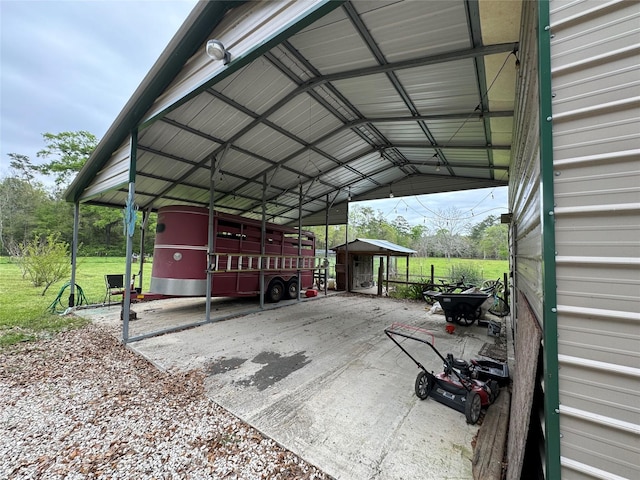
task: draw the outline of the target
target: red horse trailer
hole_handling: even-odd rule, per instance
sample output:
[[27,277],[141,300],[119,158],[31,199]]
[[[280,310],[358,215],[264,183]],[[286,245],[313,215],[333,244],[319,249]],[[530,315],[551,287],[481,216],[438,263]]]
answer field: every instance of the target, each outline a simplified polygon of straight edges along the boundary
[[[264,270],[266,300],[276,302],[283,298],[298,298],[298,269],[301,274],[301,288],[306,289],[312,287],[315,264],[315,238],[312,233],[302,231],[299,236],[298,229],[266,223],[265,254],[261,255],[262,221],[216,212],[214,216],[214,255],[207,262],[209,209],[185,206],[172,206],[159,209],[158,214],[150,291],[154,293],[176,296],[206,296],[207,269],[210,265],[212,276],[211,296],[254,296],[260,294],[260,269]],[[300,254],[298,249],[299,237],[301,246]]]

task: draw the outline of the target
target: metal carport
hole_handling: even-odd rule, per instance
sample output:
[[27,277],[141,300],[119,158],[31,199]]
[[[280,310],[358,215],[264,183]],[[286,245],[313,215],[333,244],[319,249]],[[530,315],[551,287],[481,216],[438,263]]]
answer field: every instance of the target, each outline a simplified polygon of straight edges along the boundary
[[[282,224],[303,225],[338,224],[348,221],[348,202],[508,185],[517,74],[521,2],[482,1],[343,1],[311,0],[247,2],[233,1],[199,2],[123,109],[64,196],[76,205],[76,227],[82,203],[127,208],[130,224],[136,207],[147,214],[168,205],[194,205]],[[212,39],[219,40],[230,54],[229,60],[215,61],[206,54],[206,43]],[[124,319],[128,318],[129,292],[125,293]],[[131,265],[127,263],[126,276],[131,277]],[[131,235],[126,249],[131,253]]]
[[[637,103],[638,3],[621,0],[536,1],[309,1],[301,2],[215,2],[198,4],[101,142],[94,155],[67,192],[67,200],[76,203],[76,222],[81,202],[115,206],[137,205],[146,212],[168,204],[213,205],[220,210],[256,217],[264,214],[277,223],[342,223],[347,217],[348,201],[506,185],[510,187],[513,288],[520,340],[516,338],[521,384],[514,387],[514,408],[523,412],[510,427],[508,478],[520,477],[526,449],[545,477],[637,477],[638,428],[637,413],[624,399],[637,393],[637,335],[619,333],[635,326],[637,318],[637,245]],[[204,53],[208,39],[219,39],[230,51],[230,62],[212,61]],[[593,389],[595,375],[607,376],[606,388]],[[529,335],[524,326],[534,327],[538,336]],[[612,343],[609,351],[602,348],[603,339]]]
[[[66,200],[76,203],[76,218],[80,203],[127,208],[129,222],[135,207],[147,213],[174,204],[194,205],[282,224],[312,225],[346,223],[349,201],[507,185],[518,57],[520,2],[385,2],[316,0],[303,2],[199,2],[126,105],[66,193]],[[230,56],[219,62],[206,55],[206,43],[213,38],[223,44]]]

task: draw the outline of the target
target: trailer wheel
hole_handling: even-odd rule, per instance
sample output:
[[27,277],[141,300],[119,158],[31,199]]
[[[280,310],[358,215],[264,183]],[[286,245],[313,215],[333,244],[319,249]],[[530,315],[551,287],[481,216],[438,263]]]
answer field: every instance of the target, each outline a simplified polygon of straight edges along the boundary
[[268,302],[273,303],[278,303],[282,298],[284,294],[284,285],[282,281],[276,279],[271,281],[265,295]]
[[422,370],[418,375],[416,379],[415,386],[415,392],[418,397],[422,400],[426,399],[433,388],[434,384],[433,376]]
[[287,283],[286,291],[288,299],[297,299],[298,297],[298,281],[297,277],[292,277]]
[[465,415],[467,423],[472,424],[472,425],[476,424],[480,416],[481,408],[481,400],[480,396],[477,392],[473,391],[469,391],[466,397],[465,406]]

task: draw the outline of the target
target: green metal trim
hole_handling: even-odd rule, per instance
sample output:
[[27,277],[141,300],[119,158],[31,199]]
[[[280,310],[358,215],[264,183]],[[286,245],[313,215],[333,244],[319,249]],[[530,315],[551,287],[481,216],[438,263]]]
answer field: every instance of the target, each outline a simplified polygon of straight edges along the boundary
[[133,183],[136,179],[137,165],[137,157],[138,135],[138,129],[131,131],[131,143],[130,152],[129,179],[129,183]]
[[111,126],[91,156],[89,160],[67,189],[63,197],[69,202],[77,202],[87,186],[108,161],[112,154],[125,140],[133,129],[135,129],[155,100],[162,93],[181,70],[185,63],[207,38],[213,28],[221,21],[228,10],[246,2],[238,0],[217,0],[219,1],[199,2],[169,44]]
[[324,0],[324,2],[318,5],[316,9],[295,20],[284,26],[266,41],[249,51],[246,55],[233,58],[226,68],[218,74],[190,92],[165,109],[153,116],[146,119],[140,124],[140,128],[144,128],[165,116],[169,113],[200,94],[207,89],[238,71],[264,54],[273,48],[343,4],[347,0]]
[[542,202],[541,209],[542,241],[543,306],[544,376],[545,446],[545,459],[546,479],[561,479],[560,443],[559,389],[557,291],[556,268],[554,198],[553,147],[552,108],[551,37],[549,0],[538,0],[538,63],[540,151],[540,174]]

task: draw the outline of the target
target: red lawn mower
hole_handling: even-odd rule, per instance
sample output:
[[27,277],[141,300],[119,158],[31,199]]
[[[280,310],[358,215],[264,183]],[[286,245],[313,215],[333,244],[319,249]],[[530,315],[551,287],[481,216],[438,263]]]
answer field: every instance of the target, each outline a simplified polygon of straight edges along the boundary
[[[412,359],[421,370],[415,381],[415,394],[422,400],[429,397],[464,414],[468,424],[474,424],[478,421],[482,408],[487,407],[494,402],[499,393],[501,383],[508,382],[509,376],[507,365],[487,360],[474,360],[470,362],[460,359],[456,359],[449,353],[445,357],[435,348],[433,334],[426,330],[412,326],[395,323],[388,328],[384,330],[386,335],[408,356]],[[398,340],[396,336],[412,339],[428,345],[440,358],[443,362],[443,372],[436,374],[430,372],[405,349]]]

